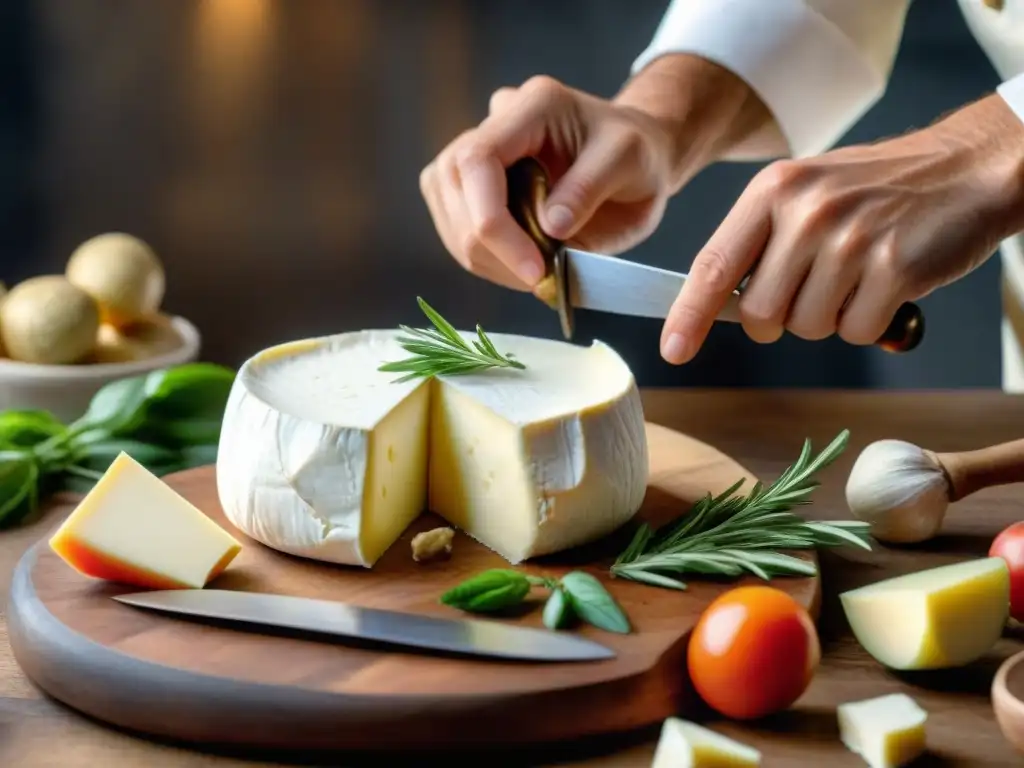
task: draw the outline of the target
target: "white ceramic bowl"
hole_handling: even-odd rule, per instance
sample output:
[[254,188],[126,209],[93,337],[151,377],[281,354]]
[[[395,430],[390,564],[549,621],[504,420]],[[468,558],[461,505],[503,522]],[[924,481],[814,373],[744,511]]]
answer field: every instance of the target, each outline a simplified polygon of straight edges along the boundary
[[80,417],[97,391],[111,381],[138,375],[158,369],[194,361],[198,357],[201,341],[200,333],[193,324],[181,317],[173,317],[170,322],[183,339],[182,345],[168,353],[134,362],[72,365],[41,365],[0,359],[0,411],[10,409],[44,409],[66,423]]

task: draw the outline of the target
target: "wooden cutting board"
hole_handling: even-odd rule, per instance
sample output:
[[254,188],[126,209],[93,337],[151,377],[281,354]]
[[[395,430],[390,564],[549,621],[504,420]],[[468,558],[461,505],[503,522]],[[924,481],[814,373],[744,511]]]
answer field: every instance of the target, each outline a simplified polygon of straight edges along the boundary
[[[635,631],[621,636],[586,627],[576,630],[616,650],[616,658],[600,662],[543,664],[464,659],[256,633],[173,618],[119,604],[108,597],[135,589],[83,578],[58,559],[43,540],[26,554],[14,574],[8,611],[10,644],[25,673],[49,695],[101,721],[151,735],[193,742],[287,749],[414,750],[533,744],[621,732],[658,723],[670,714],[694,712],[700,705],[687,678],[685,655],[688,634],[712,598],[742,582],[691,582],[688,592],[676,592],[608,578],[607,566],[628,540],[629,530],[597,544],[528,564],[524,570],[555,575],[582,567],[601,577],[630,617]],[[410,556],[410,538],[442,521],[424,514],[371,570],[335,566],[286,556],[246,538],[225,520],[217,500],[213,466],[168,476],[169,484],[244,542],[243,552],[212,586],[306,596],[440,616],[464,615],[437,602],[443,590],[479,571],[508,563],[460,533],[449,561],[418,565]],[[664,427],[647,424],[652,473],[640,518],[658,525],[678,515],[707,492],[720,493],[741,477],[753,478],[744,468],[712,447]],[[773,581],[817,616],[821,581],[816,577]],[[525,626],[541,626],[540,594],[536,608],[513,620]],[[801,555],[815,562],[813,551]]]

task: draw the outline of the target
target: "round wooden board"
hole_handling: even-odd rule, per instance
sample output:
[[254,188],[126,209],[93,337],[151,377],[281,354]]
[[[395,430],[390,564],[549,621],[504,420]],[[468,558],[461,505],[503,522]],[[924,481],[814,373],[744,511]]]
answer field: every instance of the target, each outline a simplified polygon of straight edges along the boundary
[[[739,583],[690,582],[689,591],[677,592],[609,578],[606,567],[629,538],[626,530],[597,544],[526,565],[525,570],[556,575],[580,566],[601,577],[629,615],[635,631],[621,636],[586,627],[576,630],[616,650],[615,659],[585,663],[529,664],[446,657],[263,634],[181,620],[123,605],[108,597],[136,589],[84,578],[65,565],[42,541],[23,558],[14,575],[8,612],[10,644],[25,673],[51,696],[101,721],[156,736],[208,744],[233,744],[259,748],[372,750],[450,748],[534,744],[612,733],[655,724],[671,714],[692,712],[698,703],[686,676],[685,653],[688,634],[711,599]],[[243,552],[211,586],[306,596],[440,616],[463,616],[437,601],[444,589],[483,569],[508,563],[467,537],[458,533],[450,561],[419,565],[411,559],[409,541],[416,532],[441,524],[433,515],[423,515],[371,570],[335,566],[286,556],[245,538],[224,519],[217,500],[213,466],[168,476],[167,483],[244,541]],[[721,492],[749,472],[714,448],[663,427],[647,424],[652,473],[640,518],[659,525],[680,514],[704,494]],[[774,580],[816,616],[821,582],[815,577]],[[514,621],[530,626],[542,626],[539,606]]]

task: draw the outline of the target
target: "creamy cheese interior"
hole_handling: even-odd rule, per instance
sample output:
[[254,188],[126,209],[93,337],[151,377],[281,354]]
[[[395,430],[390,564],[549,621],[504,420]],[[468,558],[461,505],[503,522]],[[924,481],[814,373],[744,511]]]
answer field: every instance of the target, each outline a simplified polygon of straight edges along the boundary
[[[395,331],[370,330],[274,347],[258,356],[244,372],[249,390],[275,409],[307,420],[371,430],[424,381],[395,383],[401,375],[377,370],[382,363],[410,357],[397,343]],[[618,355],[602,343],[586,347],[550,340],[495,333],[488,335],[501,354],[511,354],[528,366],[524,369],[490,369],[479,373],[440,378],[445,388],[454,388],[513,424],[526,424],[576,413],[582,401],[603,403],[626,391],[633,383],[633,377]],[[470,341],[476,334],[463,333]]]
[[[616,528],[639,507],[646,485],[647,460],[642,411],[633,376],[619,355],[599,342],[590,347],[504,334],[488,334],[500,352],[521,359],[526,369],[491,369],[473,374],[396,383],[401,374],[378,371],[380,364],[410,356],[396,341],[397,332],[371,330],[278,346],[259,354],[243,367],[228,407],[218,463],[218,482],[226,514],[241,528],[263,542],[293,553],[346,561],[347,556],[313,552],[323,541],[354,541],[360,550],[355,560],[371,565],[427,506],[513,562],[556,550],[577,539],[593,539]],[[581,514],[552,514],[559,504],[567,510],[586,505],[589,519],[581,524]]]

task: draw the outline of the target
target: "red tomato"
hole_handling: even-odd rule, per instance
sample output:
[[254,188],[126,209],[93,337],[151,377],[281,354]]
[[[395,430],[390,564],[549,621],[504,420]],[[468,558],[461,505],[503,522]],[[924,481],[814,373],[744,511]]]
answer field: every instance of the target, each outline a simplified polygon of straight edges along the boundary
[[733,589],[717,598],[703,613],[692,634],[688,649],[688,671],[697,691],[707,704],[725,716],[735,719],[753,719],[786,709],[801,696],[809,684],[820,660],[820,643],[816,629],[807,611],[789,595],[777,589],[765,586],[751,586]]
[[989,551],[989,557],[1001,557],[1007,564],[1010,574],[1010,614],[1016,621],[1024,621],[1024,522],[1018,522],[1003,530],[994,540]]

